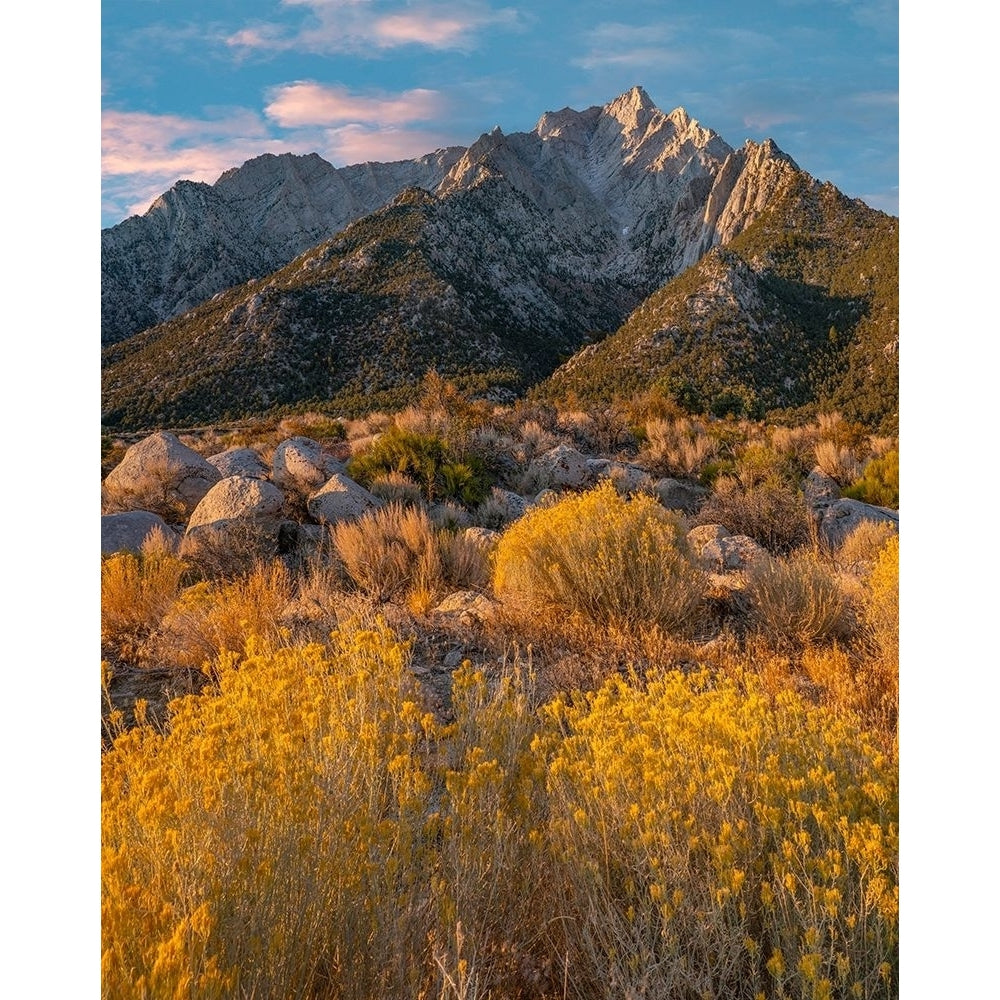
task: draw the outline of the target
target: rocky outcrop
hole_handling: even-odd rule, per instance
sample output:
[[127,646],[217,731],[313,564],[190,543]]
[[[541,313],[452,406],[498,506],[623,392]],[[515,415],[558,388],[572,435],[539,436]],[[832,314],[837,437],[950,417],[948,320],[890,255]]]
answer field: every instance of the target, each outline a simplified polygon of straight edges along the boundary
[[272,480],[283,489],[290,489],[305,493],[312,492],[327,481],[332,474],[345,472],[343,465],[324,452],[321,445],[313,439],[297,436],[281,442],[276,448],[272,462]]
[[224,529],[234,522],[251,522],[258,526],[276,531],[281,518],[284,501],[284,495],[274,484],[261,479],[242,476],[231,476],[219,482],[209,490],[192,513],[187,528],[189,534],[203,528]]
[[324,486],[309,497],[307,506],[310,516],[323,523],[332,524],[359,518],[369,511],[382,506],[383,502],[344,474],[337,473],[332,476]]
[[864,521],[892,523],[898,531],[899,521],[899,511],[871,505],[849,498],[842,498],[818,509],[815,514],[820,539],[824,544],[833,549],[838,548],[852,531]]
[[532,466],[554,487],[573,489],[581,489],[593,483],[594,475],[585,455],[567,445],[559,445],[546,452],[533,462]]
[[269,469],[254,449],[242,447],[235,447],[213,456],[208,456],[207,461],[217,469],[222,477],[239,476],[250,478],[267,478],[269,474]]
[[219,471],[199,454],[181,443],[176,436],[168,432],[156,432],[130,447],[119,464],[107,476],[103,485],[106,502],[127,510],[150,509],[153,503],[157,512],[173,508],[178,516],[188,517],[210,488],[221,479]]
[[145,541],[152,534],[159,531],[167,542],[175,547],[179,540],[176,534],[159,515],[147,511],[138,510],[133,511],[101,515],[101,555],[124,551],[139,553]]

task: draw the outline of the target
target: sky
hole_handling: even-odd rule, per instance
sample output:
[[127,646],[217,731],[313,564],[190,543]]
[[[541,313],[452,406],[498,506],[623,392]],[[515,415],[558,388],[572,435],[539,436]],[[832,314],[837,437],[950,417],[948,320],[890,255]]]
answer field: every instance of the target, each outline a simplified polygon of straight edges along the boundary
[[892,0],[760,0],[756,2],[634,0],[619,4],[582,0],[411,0],[104,0],[101,6],[102,228],[144,210],[179,178],[213,183],[223,171],[265,152],[317,153],[336,166],[372,160],[408,159],[447,145],[467,145],[497,124],[506,132],[531,130],[546,110],[603,105],[638,83],[665,113],[679,106],[734,146],[770,137],[807,172],[882,210],[898,216],[898,4]]

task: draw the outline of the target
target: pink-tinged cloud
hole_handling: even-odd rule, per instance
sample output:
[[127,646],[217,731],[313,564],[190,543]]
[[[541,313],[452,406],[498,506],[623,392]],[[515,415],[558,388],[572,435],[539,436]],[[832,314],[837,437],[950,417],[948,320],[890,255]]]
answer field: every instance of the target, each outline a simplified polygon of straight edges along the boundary
[[292,30],[276,23],[256,23],[230,35],[225,42],[236,50],[304,51],[314,53],[349,52],[360,55],[412,45],[422,46],[437,50],[455,50],[470,51],[476,47],[478,33],[485,28],[502,26],[515,27],[519,24],[518,12],[512,8],[493,10],[482,0],[456,0],[450,3],[425,3],[394,12],[387,4],[362,0],[285,0],[285,5],[309,8],[310,15],[306,23]]
[[282,127],[334,126],[349,123],[371,123],[383,126],[394,126],[416,121],[430,120],[444,113],[447,105],[439,92],[425,89],[415,89],[395,95],[364,95],[352,94],[343,86],[325,86],[309,81],[301,81],[274,88],[269,94],[269,102],[265,109],[266,115]]
[[456,144],[453,138],[438,132],[389,128],[373,128],[358,124],[350,124],[330,131],[326,134],[324,156],[335,164],[347,165],[372,161],[388,162],[415,158],[443,147]]

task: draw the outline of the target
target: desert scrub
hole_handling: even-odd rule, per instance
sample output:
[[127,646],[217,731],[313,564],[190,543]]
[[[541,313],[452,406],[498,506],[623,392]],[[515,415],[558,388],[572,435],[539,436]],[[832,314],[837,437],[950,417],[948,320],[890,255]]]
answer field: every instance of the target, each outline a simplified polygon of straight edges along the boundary
[[156,649],[162,660],[181,666],[203,667],[225,651],[241,657],[246,653],[248,641],[253,637],[258,649],[287,644],[287,637],[281,623],[281,615],[295,593],[295,584],[290,573],[279,559],[258,563],[232,580],[202,581],[180,593],[163,618],[156,640]]
[[898,994],[898,785],[895,764],[859,726],[855,717],[840,718],[786,690],[772,699],[752,674],[729,679],[674,672],[647,677],[641,686],[615,676],[588,697],[567,704],[558,699],[545,708],[554,726],[538,745],[548,741],[548,838],[555,884],[563,886],[562,919],[551,927],[556,952],[566,954],[576,997],[652,997],[877,997],[889,1000]]
[[169,544],[159,529],[155,529],[144,543],[138,556],[129,552],[120,552],[101,560],[101,642],[123,658],[134,659],[139,656],[146,641],[155,630],[179,594],[188,565],[173,554]]
[[217,692],[175,701],[170,731],[163,735],[143,727],[121,736],[102,760],[102,994],[107,997],[336,997],[417,996],[429,983],[420,979],[427,939],[424,854],[433,846],[426,834],[429,781],[419,753],[429,721],[422,716],[406,666],[407,650],[383,626],[335,632],[328,649],[316,645],[250,654],[237,670],[222,662]]
[[893,449],[869,461],[860,477],[844,490],[844,496],[874,505],[899,509],[899,455],[898,450]]
[[864,605],[863,615],[869,636],[879,655],[889,664],[898,664],[899,652],[899,538],[897,534],[887,542],[881,550],[868,577],[868,590]]
[[854,627],[851,604],[834,571],[809,552],[798,552],[787,558],[763,559],[754,563],[748,574],[746,593],[751,603],[751,619],[756,628],[776,644],[808,644],[849,638]]
[[688,631],[695,625],[704,590],[704,575],[689,562],[683,520],[644,494],[625,500],[608,481],[585,493],[569,496],[550,506],[531,510],[501,536],[494,558],[494,587],[505,602],[529,615],[548,612],[577,614],[592,622],[623,627],[655,624],[668,631]]
[[333,546],[348,576],[361,591],[377,600],[384,600],[420,593],[432,596],[448,585],[463,589],[483,585],[488,577],[486,557],[475,543],[444,528],[436,528],[425,510],[390,504],[355,521],[338,523],[332,530]]
[[898,534],[897,526],[890,521],[880,521],[862,520],[843,541],[836,553],[837,564],[847,567],[870,566],[876,559],[887,542]]
[[688,418],[671,420],[650,420],[645,427],[646,447],[640,457],[640,462],[658,475],[696,477],[701,469],[717,456],[719,449],[719,442],[707,433],[704,425]]
[[709,497],[693,520],[698,524],[722,524],[733,534],[747,535],[772,552],[779,554],[787,553],[809,541],[811,532],[810,520],[801,493],[785,483],[771,479],[746,488],[734,477],[724,476],[718,479]]

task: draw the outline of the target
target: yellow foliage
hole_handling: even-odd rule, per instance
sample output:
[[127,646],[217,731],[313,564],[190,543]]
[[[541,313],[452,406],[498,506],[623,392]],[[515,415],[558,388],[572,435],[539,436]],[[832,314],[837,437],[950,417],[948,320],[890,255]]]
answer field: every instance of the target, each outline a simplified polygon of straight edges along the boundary
[[704,593],[704,575],[688,560],[682,520],[648,496],[638,495],[631,499],[621,498],[609,481],[585,493],[568,496],[553,505],[530,511],[507,530],[498,543],[494,559],[494,586],[499,597],[529,614],[541,612],[575,613],[596,624],[624,627],[653,623],[670,632],[692,628]]

